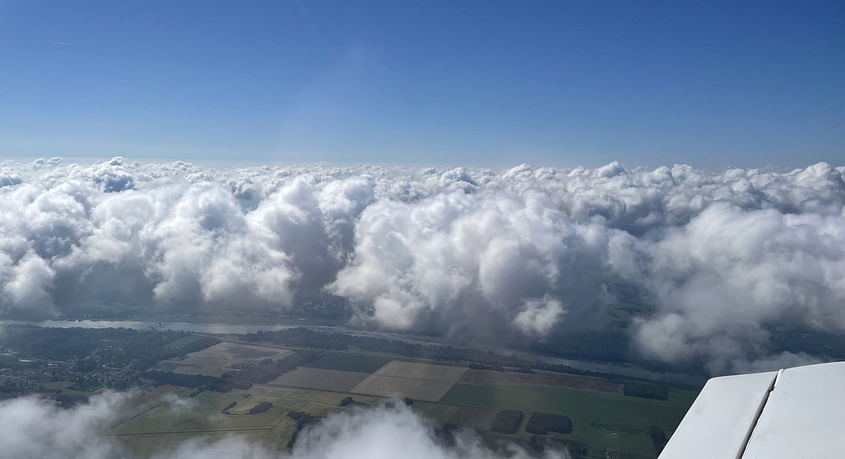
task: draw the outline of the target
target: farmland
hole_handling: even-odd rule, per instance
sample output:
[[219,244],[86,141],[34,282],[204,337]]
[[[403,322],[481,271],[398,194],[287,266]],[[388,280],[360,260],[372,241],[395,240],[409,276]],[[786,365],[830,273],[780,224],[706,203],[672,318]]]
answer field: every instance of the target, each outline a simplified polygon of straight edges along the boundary
[[455,413],[449,422],[453,424],[477,429],[483,431],[489,430],[498,411],[495,409],[475,407],[462,406],[457,408]]
[[222,342],[196,352],[191,353],[181,359],[172,359],[161,362],[158,366],[160,370],[189,375],[201,375],[218,377],[237,364],[263,359],[278,359],[290,354],[289,350],[247,345],[226,342]]
[[321,357],[305,365],[306,367],[334,370],[370,373],[379,369],[392,360],[388,357],[363,353],[339,352],[327,352]]
[[416,399],[428,401],[438,401],[465,372],[466,368],[459,367],[395,361],[392,361],[354,387],[350,392],[384,396],[399,395]]
[[[176,414],[162,405],[115,429],[114,434],[128,445],[143,449],[147,437],[163,438],[163,445],[189,433],[216,438],[229,431],[269,445],[283,446],[296,430],[295,422],[285,415],[289,412],[299,412],[319,418],[343,409],[341,401],[350,396],[357,403],[372,404],[381,397],[398,396],[413,400],[413,409],[436,425],[475,429],[486,438],[507,439],[531,448],[537,435],[525,429],[542,433],[541,421],[550,424],[552,430],[540,436],[568,442],[575,457],[613,457],[621,453],[632,458],[655,458],[656,451],[648,430],[654,427],[670,435],[695,396],[695,392],[671,389],[666,401],[623,395],[623,383],[602,378],[543,371],[529,372],[480,370],[458,365],[446,365],[411,359],[391,360],[385,355],[360,352],[328,351],[267,383],[223,393],[203,391],[191,399],[197,404],[189,413]],[[306,351],[260,348],[278,357]],[[265,412],[250,414],[260,404],[272,404]],[[227,355],[220,350],[208,348],[204,355]],[[555,431],[554,423],[568,426],[565,430]],[[228,358],[234,357],[231,347],[226,346]]]
[[302,367],[284,374],[268,384],[271,385],[307,388],[339,392],[351,392],[354,387],[368,377],[367,373],[348,371],[320,369],[316,368]]
[[[139,456],[149,456],[188,439],[217,440],[233,433],[272,448],[286,449],[302,427],[301,419],[318,419],[345,409],[375,404],[385,397],[398,396],[433,425],[447,431],[457,428],[474,430],[485,443],[513,442],[535,453],[556,442],[565,442],[574,458],[654,458],[660,445],[654,438],[670,435],[695,397],[695,392],[661,383],[613,376],[569,372],[567,368],[550,366],[486,352],[448,347],[439,352],[425,346],[408,346],[374,338],[346,338],[335,333],[317,349],[306,344],[320,341],[318,332],[293,331],[267,335],[273,340],[297,341],[290,346],[239,335],[212,336],[149,331],[66,331],[78,346],[60,352],[76,356],[73,364],[34,361],[17,365],[27,372],[38,371],[41,391],[68,405],[81,402],[104,386],[96,381],[111,380],[118,374],[142,394],[119,420],[108,427],[107,434]],[[37,329],[15,340],[30,358],[39,358],[41,342],[63,341],[64,330],[43,332]],[[100,379],[79,377],[92,372],[105,375]]]
[[685,391],[674,391],[670,396],[670,401],[660,401],[599,392],[543,387],[503,386],[479,386],[455,385],[452,389],[441,401],[445,403],[465,406],[488,407],[506,409],[518,409],[529,412],[538,411],[565,414],[573,418],[611,420],[618,424],[627,425],[656,425],[673,431],[696,394]]
[[[696,395],[693,391],[672,390],[667,401],[638,398],[603,392],[546,387],[504,386],[474,386],[457,384],[442,398],[441,403],[462,406],[521,410],[527,414],[535,412],[565,415],[572,419],[574,427],[571,434],[554,434],[556,438],[574,441],[588,445],[591,455],[599,455],[604,448],[654,458],[655,452],[648,433],[650,426],[657,426],[669,435],[678,424]],[[527,432],[523,430],[520,435],[527,436]]]
[[[656,449],[648,430],[657,429],[670,435],[694,398],[695,392],[673,389],[662,392],[666,400],[626,395],[649,391],[625,390],[628,383],[633,388],[665,387],[648,383],[539,370],[535,371],[469,368],[464,364],[444,364],[397,355],[357,350],[329,350],[266,383],[225,393],[203,392],[194,397],[200,409],[178,416],[159,406],[114,432],[129,444],[143,444],[142,439],[149,436],[186,435],[189,431],[215,438],[225,432],[235,432],[267,444],[283,445],[296,429],[295,423],[285,413],[296,411],[319,418],[342,409],[341,401],[348,396],[360,403],[370,404],[382,397],[399,396],[414,401],[414,410],[437,425],[475,429],[486,438],[509,439],[530,448],[541,441],[534,432],[547,432],[538,437],[567,442],[575,457],[613,457],[622,453],[631,458],[656,457]],[[221,368],[220,362],[235,362],[239,359],[280,358],[305,352],[272,345],[256,346],[224,342],[189,355],[185,359],[168,361],[161,364],[205,365],[205,371]],[[273,406],[258,414],[249,415],[261,403]],[[539,425],[548,424],[551,431]]]
[[[283,447],[296,429],[296,423],[285,415],[290,411],[299,411],[322,417],[340,409],[339,404],[347,395],[322,391],[257,385],[247,390],[234,390],[225,393],[204,392],[191,396],[185,388],[179,388],[173,391],[188,403],[184,406],[176,406],[167,402],[167,398],[160,399],[151,410],[144,404],[136,409],[142,413],[133,413],[124,420],[115,424],[108,433],[139,455],[148,455],[158,452],[187,438],[197,438],[209,440],[219,439],[228,434],[244,435],[248,438],[274,448]],[[266,401],[273,405],[269,410],[258,414],[248,414],[250,409]],[[365,403],[374,403],[375,397],[355,396],[356,400]],[[233,403],[237,404],[225,414],[224,410]]]

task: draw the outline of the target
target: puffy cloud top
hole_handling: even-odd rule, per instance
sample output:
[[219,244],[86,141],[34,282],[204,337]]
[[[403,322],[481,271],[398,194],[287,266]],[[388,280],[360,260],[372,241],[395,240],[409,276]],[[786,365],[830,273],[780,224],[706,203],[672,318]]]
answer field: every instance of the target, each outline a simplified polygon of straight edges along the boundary
[[[353,323],[367,326],[438,333],[465,340],[543,340],[567,321],[621,322],[634,355],[672,364],[704,359],[713,373],[750,366],[761,359],[778,359],[768,348],[772,331],[782,326],[837,332],[845,331],[845,186],[842,169],[823,163],[785,172],[738,168],[710,174],[684,165],[630,170],[615,162],[595,169],[533,168],[524,164],[500,172],[466,167],[451,170],[317,165],[212,169],[181,162],[144,164],[118,158],[86,166],[67,164],[59,159],[0,163],[0,307],[7,316],[49,316],[96,304],[194,310],[249,309],[298,310],[329,302],[342,305]],[[607,311],[633,301],[647,306],[622,317]]]

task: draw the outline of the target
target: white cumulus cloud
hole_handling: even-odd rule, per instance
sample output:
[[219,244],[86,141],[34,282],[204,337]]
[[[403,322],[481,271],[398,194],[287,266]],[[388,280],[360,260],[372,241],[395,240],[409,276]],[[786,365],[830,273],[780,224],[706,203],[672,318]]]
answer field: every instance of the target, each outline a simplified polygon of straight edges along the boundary
[[784,328],[840,333],[845,330],[845,193],[844,168],[821,163],[786,172],[752,169],[704,172],[685,165],[629,169],[616,162],[595,169],[518,166],[501,171],[466,167],[452,169],[315,165],[213,169],[180,162],[143,164],[116,158],[90,165],[67,163],[58,159],[0,163],[0,309],[6,317],[46,317],[100,305],[195,312],[261,310],[324,314],[326,309],[361,326],[435,333],[466,341],[524,343],[545,339],[561,327],[584,323],[625,334],[632,356],[674,365],[703,360],[711,372],[729,371],[779,357],[770,347],[772,334]]

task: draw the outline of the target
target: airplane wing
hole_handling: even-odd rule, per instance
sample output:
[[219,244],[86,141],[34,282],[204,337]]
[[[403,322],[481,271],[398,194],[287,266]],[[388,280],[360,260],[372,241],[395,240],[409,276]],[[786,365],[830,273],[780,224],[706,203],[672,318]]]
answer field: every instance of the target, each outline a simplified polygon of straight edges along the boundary
[[708,381],[661,453],[658,459],[777,459],[845,457],[845,361],[791,368],[780,371],[712,378]]

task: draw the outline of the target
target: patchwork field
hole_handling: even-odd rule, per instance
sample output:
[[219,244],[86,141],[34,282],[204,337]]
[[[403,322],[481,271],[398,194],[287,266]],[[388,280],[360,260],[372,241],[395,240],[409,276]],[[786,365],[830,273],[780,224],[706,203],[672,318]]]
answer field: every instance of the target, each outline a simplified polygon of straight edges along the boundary
[[389,358],[368,354],[345,353],[337,352],[327,352],[318,359],[303,365],[312,368],[369,373],[374,372],[392,360]]
[[367,373],[301,367],[293,371],[284,374],[267,385],[274,386],[287,386],[339,392],[349,392],[358,384],[369,376]]
[[671,391],[668,401],[653,400],[607,393],[558,388],[511,386],[473,386],[456,384],[440,402],[458,405],[522,410],[529,413],[534,411],[566,415],[572,418],[603,420],[618,424],[646,426],[655,425],[671,431],[679,423],[696,394],[688,391]]
[[[520,410],[527,416],[534,412],[565,415],[573,420],[573,432],[568,434],[554,434],[555,437],[588,445],[591,457],[603,457],[603,450],[623,451],[632,457],[655,457],[654,447],[649,435],[649,426],[657,426],[669,435],[678,424],[695,397],[695,392],[676,390],[670,391],[669,400],[665,401],[624,396],[620,394],[553,387],[508,386],[488,386],[457,384],[441,399],[440,403],[479,408],[492,408]],[[522,429],[517,435],[526,437],[530,435]],[[596,449],[594,445],[602,445],[603,449]]]
[[383,396],[394,396],[407,397],[415,400],[438,401],[442,396],[448,392],[452,385],[452,383],[441,381],[371,375],[365,380],[353,388],[350,392],[355,393]]
[[[414,410],[438,426],[454,426],[473,429],[486,441],[509,440],[529,449],[532,433],[525,431],[528,421],[534,413],[557,414],[571,419],[572,431],[568,433],[549,432],[547,437],[569,442],[575,458],[624,457],[630,459],[655,458],[656,450],[648,430],[654,425],[670,435],[695,397],[694,392],[671,389],[667,401],[623,395],[623,385],[601,378],[535,370],[531,373],[477,370],[461,366],[434,364],[426,361],[392,360],[384,355],[357,351],[324,351],[316,358],[290,370],[268,383],[222,393],[206,391],[194,392],[176,388],[188,405],[180,407],[166,402],[146,402],[144,411],[114,426],[110,433],[143,457],[191,436],[212,441],[234,433],[272,447],[283,448],[296,430],[296,422],[286,415],[296,410],[319,418],[341,410],[340,402],[352,396],[356,405],[374,403],[381,397],[396,396],[412,398]],[[160,368],[190,374],[219,375],[243,362],[284,357],[293,352],[280,347],[258,346],[224,342],[188,355],[185,359],[160,362]],[[499,415],[521,420],[518,426],[502,430],[495,421]],[[153,399],[173,386],[151,392],[147,399]]]
[[459,367],[411,362],[392,361],[352,388],[350,392],[382,396],[390,396],[397,395],[417,400],[432,401],[439,401],[460,378],[467,369],[463,367]]
[[189,354],[182,359],[173,359],[160,362],[157,367],[159,370],[192,375],[220,376],[235,364],[264,359],[279,359],[291,353],[291,351],[284,349],[225,342],[221,342],[205,349]]
[[599,378],[550,372],[539,372],[531,373],[509,372],[469,369],[457,383],[471,385],[520,385],[546,387],[565,387],[573,389],[587,390],[623,394],[623,385],[610,382]]
[[[159,391],[145,395],[143,404],[139,405],[136,412],[127,414],[125,418],[113,424],[109,434],[141,456],[148,456],[163,451],[187,438],[216,440],[232,434],[243,435],[249,440],[263,443],[272,448],[284,448],[296,428],[296,422],[285,415],[290,411],[301,411],[314,416],[325,416],[340,409],[340,403],[348,394],[261,385],[257,385],[247,390],[234,390],[226,393],[203,392],[191,397],[188,389],[180,388],[175,392],[180,396],[178,402]],[[262,413],[248,415],[249,410],[262,402],[272,403],[273,407]],[[377,398],[355,394],[355,401],[372,404]],[[227,410],[228,414],[223,413],[234,401],[235,405]]]
[[443,381],[455,384],[468,369],[465,367],[451,366],[393,360],[375,372],[374,374],[380,376],[384,376],[410,378],[426,380]]

